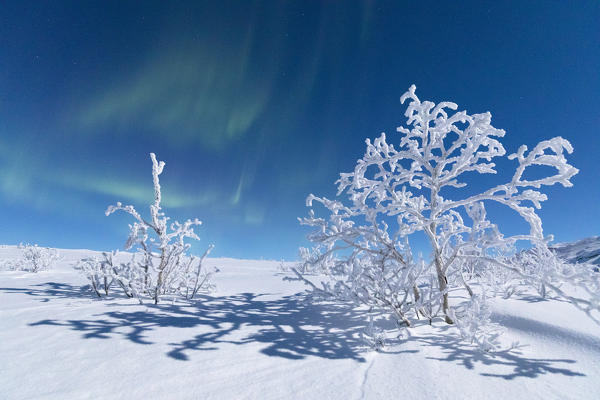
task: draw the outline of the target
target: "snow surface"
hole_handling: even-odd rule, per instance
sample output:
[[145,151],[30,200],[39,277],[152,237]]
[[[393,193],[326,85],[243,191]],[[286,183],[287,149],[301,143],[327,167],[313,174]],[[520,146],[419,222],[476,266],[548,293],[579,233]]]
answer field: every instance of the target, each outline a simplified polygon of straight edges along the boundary
[[[342,305],[305,302],[303,286],[297,282],[284,281],[279,262],[226,259],[208,259],[207,264],[221,269],[214,279],[218,290],[194,302],[168,301],[158,305],[139,305],[136,301],[117,296],[101,300],[93,298],[85,280],[73,267],[75,261],[92,254],[87,250],[60,250],[61,258],[51,270],[38,273],[0,271],[0,398],[13,399],[326,399],[472,399],[600,399],[600,327],[569,304],[529,298],[496,302],[494,318],[508,327],[503,339],[508,343],[519,341],[523,346],[510,352],[485,354],[459,340],[454,328],[436,322],[434,328],[424,324],[411,329],[410,337],[394,342],[379,353],[365,349],[359,337],[365,322],[365,316]],[[14,246],[0,246],[0,260],[15,258],[20,251]]]

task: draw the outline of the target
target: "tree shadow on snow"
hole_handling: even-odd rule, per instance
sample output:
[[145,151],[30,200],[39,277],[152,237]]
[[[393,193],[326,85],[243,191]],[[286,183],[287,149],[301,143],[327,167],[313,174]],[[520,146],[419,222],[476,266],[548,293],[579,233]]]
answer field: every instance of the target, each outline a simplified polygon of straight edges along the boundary
[[[253,343],[265,344],[260,351],[265,355],[290,359],[301,359],[311,356],[333,359],[352,359],[362,362],[366,361],[360,354],[366,348],[360,337],[367,320],[366,315],[345,304],[311,302],[305,295],[294,295],[270,300],[267,294],[244,293],[235,295],[216,297],[204,295],[194,301],[186,302],[138,305],[133,303],[103,303],[108,307],[118,306],[120,311],[110,311],[96,315],[92,319],[70,320],[41,320],[29,326],[49,325],[63,326],[83,333],[83,338],[107,339],[121,337],[140,345],[154,344],[149,337],[150,332],[164,328],[199,328],[199,333],[189,339],[168,344],[171,348],[166,354],[173,359],[189,360],[192,352],[218,350],[220,344],[246,345]],[[422,350],[402,350],[403,345],[414,343],[441,350],[441,357],[429,356],[429,359],[460,364],[469,369],[475,369],[476,363],[493,368],[493,373],[481,372],[481,375],[511,380],[520,377],[534,378],[543,374],[558,374],[568,376],[585,376],[585,374],[566,368],[577,361],[569,359],[532,358],[524,355],[519,347],[508,351],[484,352],[462,341],[451,326],[441,325],[434,332],[421,336],[414,334],[406,338],[389,341],[391,346],[380,353],[415,353]],[[510,315],[495,314],[493,318],[509,329],[519,330],[531,335],[552,337],[566,343],[575,343],[597,353],[600,346],[598,338],[586,335],[541,322]],[[51,282],[38,285],[40,289],[22,289],[0,288],[0,291],[28,294],[49,302],[49,297],[66,298],[90,296],[80,288],[65,284]],[[135,312],[126,310],[135,307]]]
[[584,374],[567,368],[565,364],[575,364],[576,360],[566,359],[534,358],[525,356],[522,351],[525,346],[519,345],[509,350],[486,352],[465,342],[456,334],[450,331],[453,327],[447,326],[439,327],[439,332],[420,337],[412,337],[406,340],[420,343],[433,348],[438,348],[443,355],[439,357],[429,356],[428,359],[461,364],[468,369],[473,370],[478,363],[503,372],[480,372],[481,376],[495,377],[510,380],[521,377],[534,378],[540,375],[549,374],[558,374],[568,376],[587,376]]
[[[365,316],[346,305],[332,304],[314,304],[301,295],[288,296],[273,300],[261,300],[264,294],[244,293],[224,297],[202,296],[199,300],[183,303],[151,305],[145,305],[147,311],[111,311],[97,315],[98,319],[72,320],[63,321],[53,320],[44,320],[29,324],[33,326],[46,325],[64,326],[83,332],[83,338],[108,338],[121,336],[137,344],[153,344],[147,336],[151,331],[163,328],[205,328],[191,339],[169,344],[171,348],[166,355],[178,360],[188,360],[190,351],[217,350],[219,344],[245,345],[251,343],[265,343],[261,351],[265,355],[293,359],[304,359],[307,355],[331,359],[352,359],[362,362],[366,361],[359,353],[365,347],[359,336],[364,327]],[[139,309],[139,305],[128,305]]]
[[76,298],[90,298],[90,293],[89,289],[85,287],[75,286],[69,284],[53,282],[45,282],[47,283],[36,284],[26,288],[0,288],[0,292],[9,293],[21,293],[36,297],[42,302],[48,302],[53,298],[71,299]]

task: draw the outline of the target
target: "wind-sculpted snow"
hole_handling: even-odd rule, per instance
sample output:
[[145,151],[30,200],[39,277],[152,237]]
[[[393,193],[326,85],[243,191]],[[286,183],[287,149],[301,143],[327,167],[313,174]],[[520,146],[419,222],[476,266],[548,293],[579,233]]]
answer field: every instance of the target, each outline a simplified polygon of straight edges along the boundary
[[[215,277],[216,291],[193,300],[182,299],[142,305],[115,292],[101,300],[90,296],[90,283],[73,268],[77,260],[102,254],[84,250],[60,250],[61,258],[51,270],[34,274],[24,271],[0,271],[0,397],[10,399],[58,399],[101,398],[136,400],[155,398],[200,399],[391,399],[402,395],[416,400],[438,398],[559,398],[596,399],[600,391],[600,333],[598,327],[567,302],[551,302],[530,295],[524,301],[495,299],[488,304],[492,321],[504,324],[506,331],[501,340],[522,343],[510,351],[487,353],[464,341],[454,326],[438,321],[417,320],[407,336],[388,338],[385,348],[371,352],[363,340],[364,321],[370,314],[368,310],[337,302],[315,303],[308,298],[301,283],[284,281],[280,262],[225,259],[205,259],[206,266],[221,270]],[[17,247],[0,247],[0,261],[19,255]],[[394,323],[380,324],[388,334],[394,330]]]

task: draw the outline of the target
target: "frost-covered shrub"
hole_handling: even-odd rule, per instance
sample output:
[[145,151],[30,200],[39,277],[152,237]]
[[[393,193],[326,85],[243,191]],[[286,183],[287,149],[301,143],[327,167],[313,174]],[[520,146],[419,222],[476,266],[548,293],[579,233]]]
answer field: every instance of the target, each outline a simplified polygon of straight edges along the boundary
[[74,269],[81,271],[83,275],[87,277],[91,284],[92,289],[98,297],[107,296],[109,295],[109,291],[115,282],[118,282],[120,286],[128,297],[132,297],[130,292],[119,277],[118,270],[113,261],[118,252],[115,251],[110,253],[106,252],[102,253],[102,259],[94,256],[80,260]]
[[184,241],[188,238],[199,240],[193,227],[202,224],[198,219],[188,220],[183,223],[175,221],[169,224],[169,219],[161,210],[161,190],[159,179],[165,165],[163,161],[158,162],[154,153],[150,153],[154,188],[154,203],[150,205],[150,220],[144,219],[132,205],[123,206],[120,202],[106,210],[107,216],[118,210],[122,210],[134,217],[134,221],[130,226],[130,234],[125,246],[126,250],[135,250],[127,262],[116,262],[117,253],[104,253],[104,260],[92,259],[82,260],[79,267],[92,283],[93,290],[100,296],[100,289],[107,294],[111,285],[118,284],[128,297],[135,297],[141,301],[142,297],[151,297],[157,304],[163,295],[181,295],[191,300],[199,291],[210,290],[213,286],[210,281],[212,273],[203,267],[203,261],[212,249],[212,244],[200,258],[188,254],[190,244]]
[[[572,186],[570,179],[579,171],[567,162],[564,154],[572,152],[571,144],[560,136],[540,142],[530,152],[525,144],[507,158],[517,163],[515,171],[508,181],[478,193],[463,189],[470,174],[497,174],[494,159],[505,156],[506,152],[499,140],[506,132],[492,126],[490,113],[468,115],[452,102],[433,103],[419,100],[412,86],[401,98],[402,103],[408,101],[406,126],[397,129],[401,136],[396,144],[389,143],[384,133],[373,142],[366,140],[366,153],[358,161],[353,172],[341,174],[338,182],[338,198],[333,200],[312,195],[308,196],[309,216],[299,221],[315,229],[308,237],[314,247],[300,250],[302,262],[292,269],[297,278],[305,282],[317,297],[336,298],[369,308],[384,310],[401,325],[409,327],[415,319],[423,317],[431,321],[440,315],[449,325],[455,323],[464,338],[487,349],[495,347],[498,330],[491,323],[488,301],[491,297],[517,295],[525,288],[535,288],[543,297],[549,291],[572,302],[592,315],[600,308],[598,275],[583,269],[577,273],[559,260],[548,249],[547,244],[551,237],[544,237],[541,220],[536,211],[547,198],[539,189],[559,183],[566,187]],[[485,204],[493,203],[510,208],[528,224],[529,232],[506,237],[487,217]],[[431,253],[423,259],[414,256],[409,241],[418,234],[426,237]],[[583,298],[570,297],[559,286],[565,282],[585,290]],[[312,207],[316,203],[328,213],[327,217],[318,217]],[[529,243],[531,250],[518,252],[516,242]],[[544,177],[538,171],[532,176],[529,170],[540,166],[546,167]]]
[[475,294],[467,301],[461,303],[454,308],[448,311],[452,319],[456,324],[462,338],[467,341],[475,344],[484,350],[492,350],[499,346],[498,338],[502,332],[502,328],[491,320],[492,311],[484,294],[480,295]]
[[376,351],[380,351],[385,347],[387,338],[383,329],[379,327],[374,323],[373,317],[374,316],[370,315],[368,324],[364,330],[360,334],[362,340],[365,345],[369,348]]
[[33,245],[29,244],[20,244],[19,248],[22,252],[21,258],[8,263],[8,269],[35,272],[43,271],[49,269],[53,262],[59,259],[59,252],[55,249],[40,247],[36,244]]

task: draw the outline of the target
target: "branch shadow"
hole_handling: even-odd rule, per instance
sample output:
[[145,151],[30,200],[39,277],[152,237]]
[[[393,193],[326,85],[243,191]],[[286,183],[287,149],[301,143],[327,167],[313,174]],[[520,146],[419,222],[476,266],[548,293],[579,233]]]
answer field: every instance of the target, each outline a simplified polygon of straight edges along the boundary
[[487,352],[465,342],[458,334],[451,331],[453,328],[449,326],[439,327],[439,333],[432,333],[422,337],[411,337],[404,341],[415,341],[430,347],[439,349],[443,355],[439,357],[429,356],[428,359],[459,364],[470,370],[474,370],[477,363],[489,367],[500,367],[508,371],[504,373],[496,372],[480,372],[481,376],[494,377],[509,380],[522,377],[533,378],[546,374],[556,374],[574,377],[587,375],[567,368],[567,365],[576,364],[576,360],[559,358],[537,358],[525,356],[522,351],[525,345],[516,345],[512,348],[500,351]]
[[525,295],[527,296],[522,296],[518,298],[521,302],[522,301],[529,303],[533,303],[554,302],[561,302],[568,303],[568,300],[555,296],[551,296],[543,297],[539,295]]
[[[297,360],[311,356],[329,359],[349,359],[366,362],[361,354],[366,348],[360,336],[365,327],[366,315],[347,304],[328,302],[314,303],[304,293],[269,300],[269,294],[243,293],[228,296],[201,296],[195,300],[171,304],[145,305],[146,311],[140,311],[138,304],[104,303],[107,307],[119,307],[118,311],[109,311],[94,315],[91,319],[68,320],[42,320],[29,324],[33,326],[47,325],[64,327],[81,332],[84,339],[106,339],[121,337],[139,345],[151,345],[150,332],[164,328],[199,328],[200,333],[189,339],[168,343],[167,356],[180,361],[190,360],[192,352],[218,350],[220,344],[247,345],[253,343],[263,343],[260,352],[268,356]],[[459,364],[473,371],[477,364],[492,367],[500,367],[507,372],[479,372],[483,376],[512,380],[519,377],[534,378],[544,374],[556,374],[568,376],[586,376],[569,368],[576,360],[557,358],[537,358],[525,356],[519,347],[507,351],[485,352],[463,341],[451,326],[441,325],[434,332],[421,336],[413,334],[405,338],[390,341],[390,347],[380,352],[386,354],[416,353],[420,350],[402,348],[409,343],[416,343],[440,350],[441,357],[429,356],[428,359]],[[591,351],[599,352],[600,339],[541,322],[510,315],[495,314],[494,319],[510,329],[525,331],[534,335],[553,336],[570,343],[575,342]],[[28,289],[0,288],[2,292],[23,293],[40,298],[45,302],[52,298],[68,298],[90,296],[83,289],[70,285],[50,282]],[[423,320],[412,329],[418,330]],[[126,310],[134,306],[136,311]]]
[[[82,337],[86,339],[95,338],[105,339],[120,336],[134,343],[148,345],[153,343],[146,337],[150,331],[167,327],[181,328],[204,327],[203,332],[190,339],[175,343],[168,343],[171,348],[167,353],[169,357],[179,360],[189,360],[189,353],[195,351],[217,350],[221,343],[244,345],[251,343],[261,343],[265,345],[260,351],[265,355],[290,359],[301,359],[310,356],[332,359],[352,359],[362,362],[366,361],[359,353],[365,348],[359,334],[364,329],[364,316],[347,305],[333,304],[316,304],[307,300],[304,295],[295,295],[273,300],[260,300],[265,294],[244,293],[235,295],[216,297],[205,295],[196,301],[174,304],[146,305],[147,311],[126,312],[122,311],[110,311],[96,315],[97,319],[68,320],[62,321],[48,319],[35,322],[29,326],[51,325],[68,327],[73,330],[84,332]],[[242,337],[236,337],[242,329],[252,332]]]
[[57,299],[90,298],[89,285],[81,287],[63,283],[53,282],[45,282],[47,283],[36,284],[26,288],[10,288],[4,287],[0,288],[0,292],[9,293],[21,293],[38,298],[42,302],[48,302],[53,298]]

